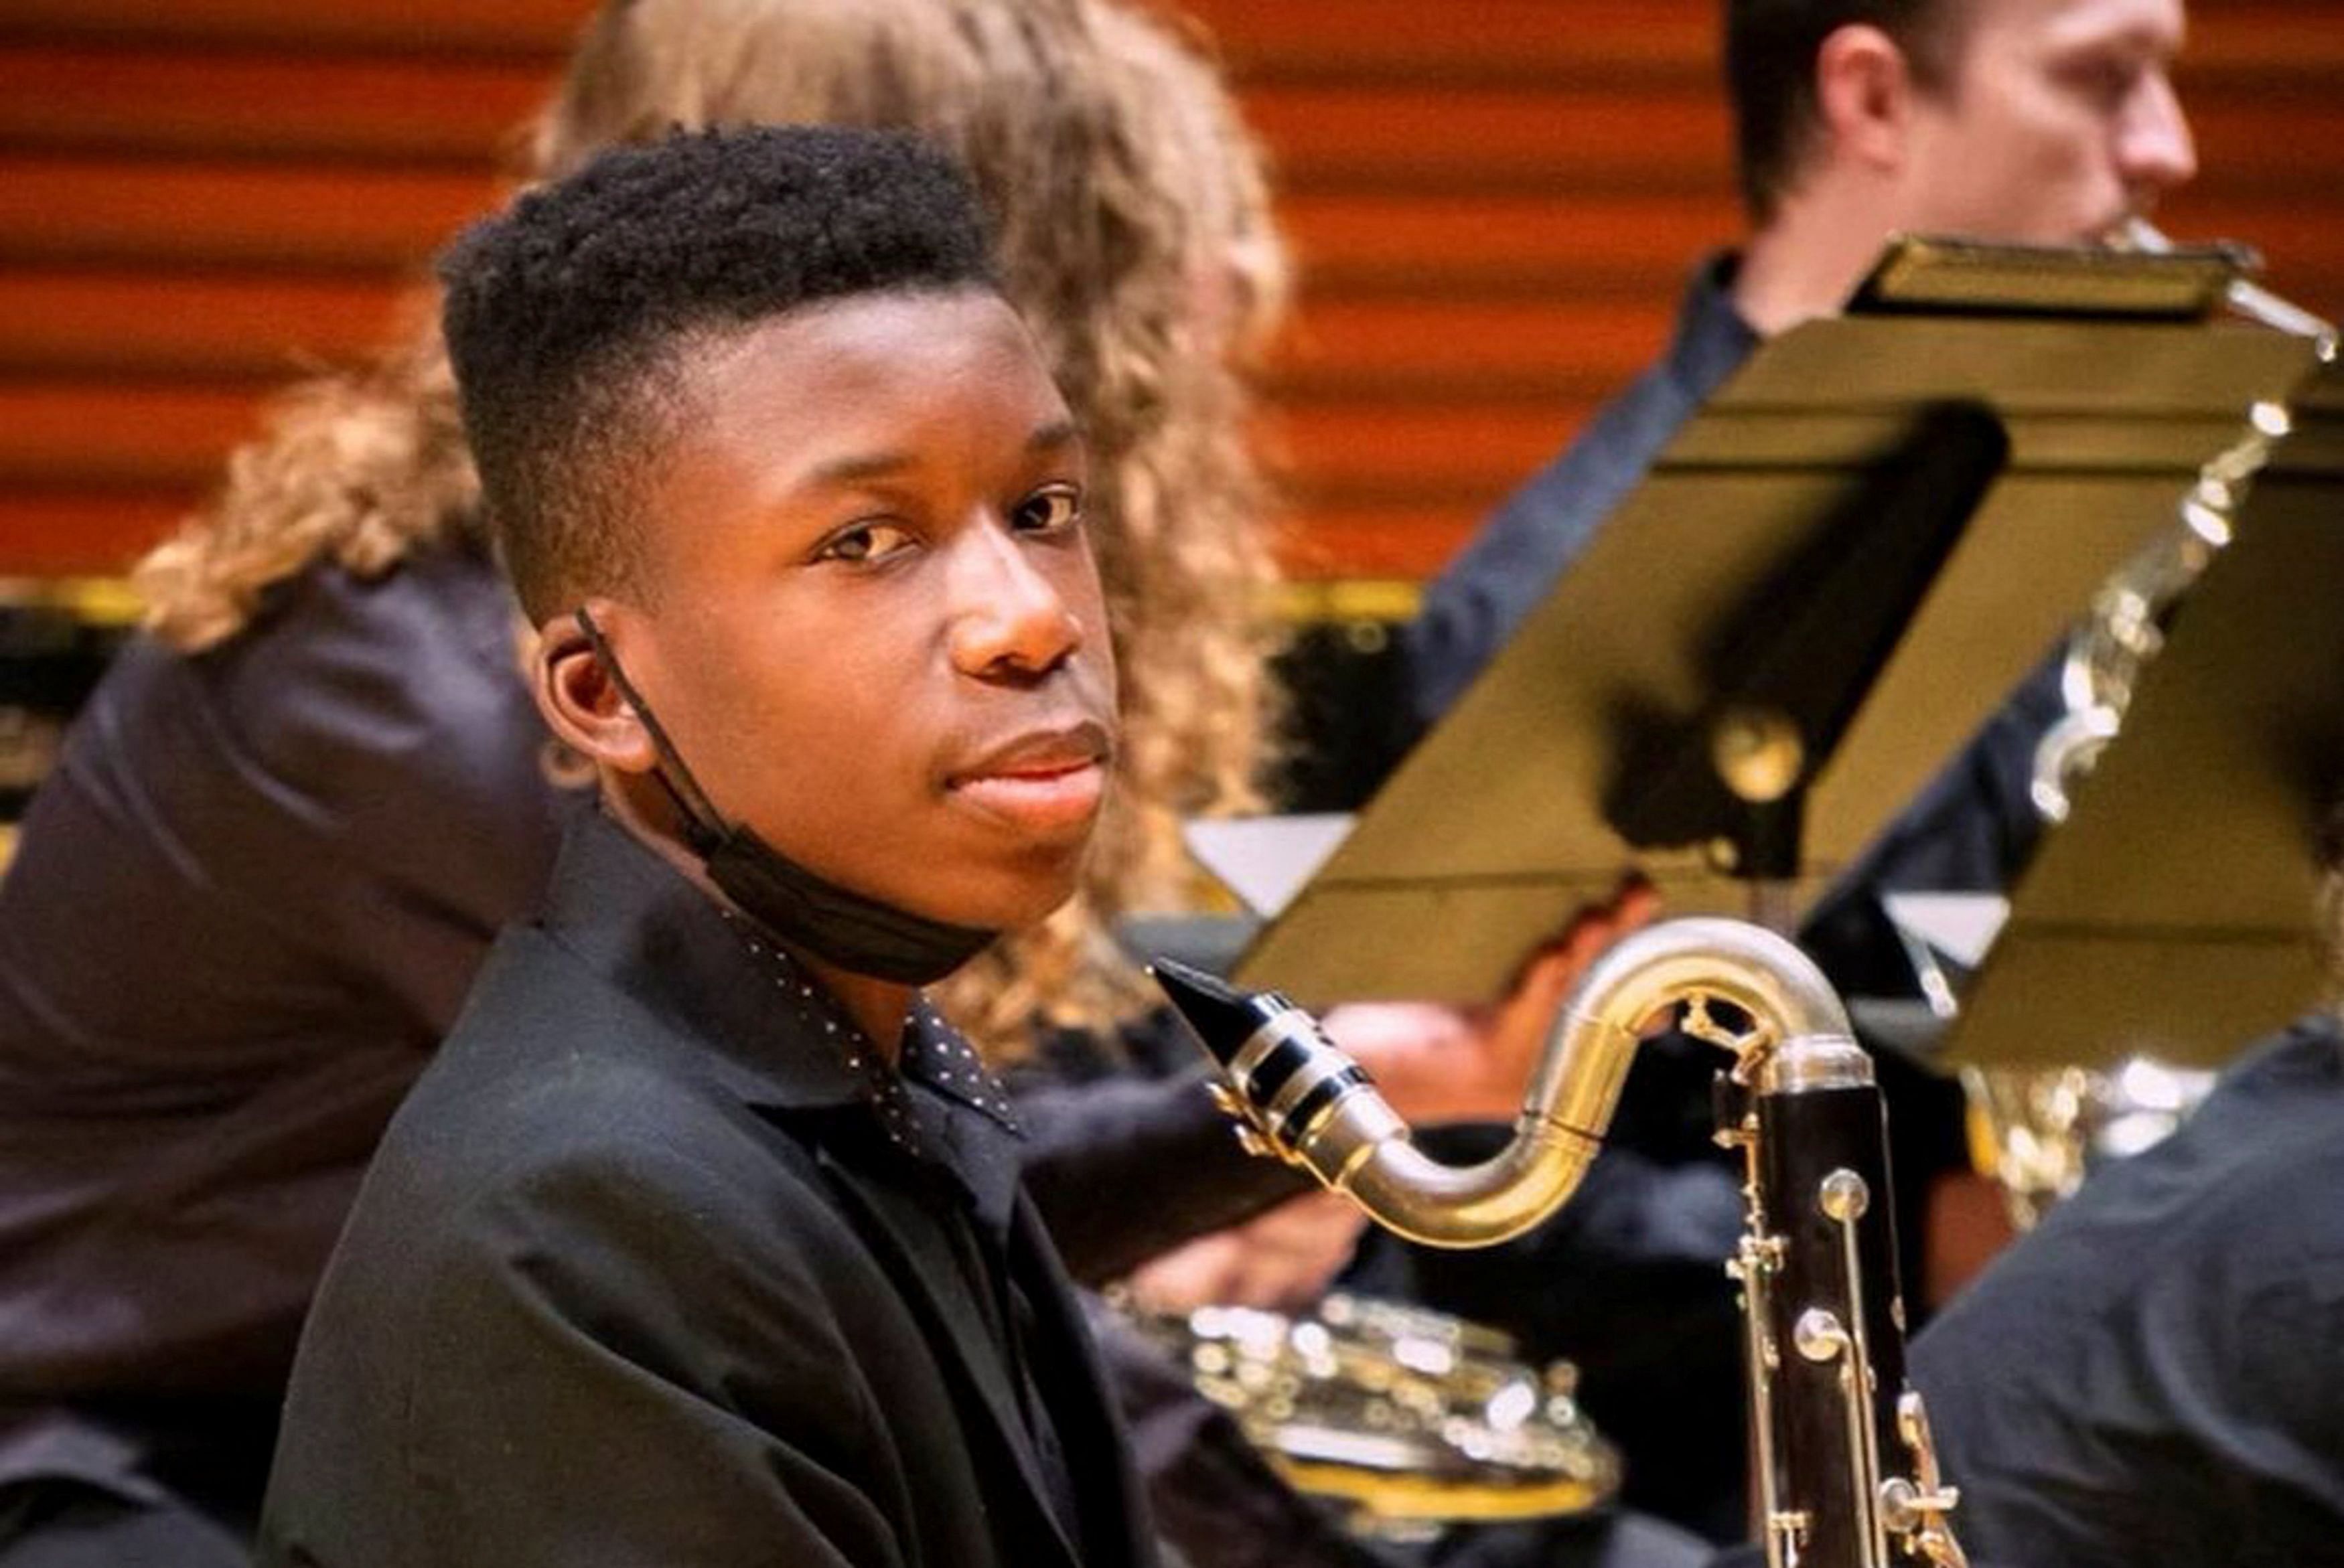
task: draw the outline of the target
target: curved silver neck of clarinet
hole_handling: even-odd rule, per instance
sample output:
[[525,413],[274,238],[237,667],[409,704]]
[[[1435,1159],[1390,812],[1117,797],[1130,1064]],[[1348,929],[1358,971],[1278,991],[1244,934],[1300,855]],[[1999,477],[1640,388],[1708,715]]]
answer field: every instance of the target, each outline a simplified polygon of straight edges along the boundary
[[[1783,938],[1739,921],[1686,918],[1627,936],[1591,966],[1560,1014],[1534,1069],[1512,1141],[1493,1158],[1473,1166],[1450,1166],[1425,1156],[1365,1072],[1324,1037],[1311,1015],[1275,993],[1244,995],[1177,964],[1158,963],[1155,974],[1223,1069],[1216,1095],[1239,1122],[1248,1147],[1307,1168],[1327,1186],[1346,1192],[1379,1224],[1417,1242],[1459,1248],[1487,1246],[1528,1230],[1559,1208],[1575,1191],[1608,1127],[1642,1030],[1667,1008],[1692,1003],[1689,1030],[1733,1053],[1735,1080],[1761,1091],[1787,1060],[1811,1062],[1840,1047],[1856,1055],[1844,1008],[1818,970]],[[1708,1023],[1707,1003],[1725,1002],[1754,1021],[1749,1031],[1735,1035]],[[1792,1040],[1807,1042],[1789,1060],[1779,1049]]]
[[1587,970],[1548,1035],[1508,1147],[1480,1165],[1449,1167],[1413,1148],[1408,1126],[1308,1013],[1279,995],[1242,992],[1177,964],[1158,964],[1156,977],[1222,1069],[1216,1098],[1238,1118],[1247,1147],[1306,1168],[1389,1229],[1420,1242],[1451,1247],[1486,1246],[1529,1229],[1569,1200],[1599,1150],[1642,1033],[1674,1008],[1678,1029],[1732,1055],[1719,1091],[1721,1141],[1743,1152],[1745,1233],[1729,1271],[1743,1287],[1757,1501],[1769,1568],[1960,1568],[1964,1559],[1947,1522],[1957,1495],[1939,1479],[1921,1399],[1906,1386],[1884,1115],[1870,1059],[1854,1040],[1844,1006],[1814,963],[1781,936],[1735,920],[1691,919],[1666,922],[1622,939]]

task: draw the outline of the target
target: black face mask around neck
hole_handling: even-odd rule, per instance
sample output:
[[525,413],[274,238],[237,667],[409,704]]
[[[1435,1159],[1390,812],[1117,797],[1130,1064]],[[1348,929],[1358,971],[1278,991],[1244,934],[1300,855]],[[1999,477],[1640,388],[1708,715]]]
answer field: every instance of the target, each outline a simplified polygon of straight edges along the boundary
[[832,882],[781,854],[745,824],[727,822],[699,785],[639,692],[633,688],[589,612],[581,607],[574,617],[607,674],[642,720],[660,759],[658,778],[686,819],[688,843],[719,890],[777,940],[850,972],[900,983],[924,985],[945,978],[993,942],[999,933],[929,919],[874,900]]

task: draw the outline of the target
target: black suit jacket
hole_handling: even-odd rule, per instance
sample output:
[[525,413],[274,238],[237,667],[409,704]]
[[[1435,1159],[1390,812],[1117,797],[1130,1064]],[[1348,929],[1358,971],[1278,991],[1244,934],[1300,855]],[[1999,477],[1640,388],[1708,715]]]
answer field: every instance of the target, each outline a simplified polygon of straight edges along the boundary
[[263,1523],[264,1561],[371,1568],[612,1564],[1110,1564],[1152,1561],[1127,1452],[1070,1291],[1016,1180],[1014,1141],[973,1088],[965,1101],[913,1090],[941,1161],[919,1161],[889,1146],[862,1077],[823,1039],[821,998],[803,1008],[699,891],[606,821],[572,829],[543,923],[502,937],[461,1021],[390,1127],[305,1328]]

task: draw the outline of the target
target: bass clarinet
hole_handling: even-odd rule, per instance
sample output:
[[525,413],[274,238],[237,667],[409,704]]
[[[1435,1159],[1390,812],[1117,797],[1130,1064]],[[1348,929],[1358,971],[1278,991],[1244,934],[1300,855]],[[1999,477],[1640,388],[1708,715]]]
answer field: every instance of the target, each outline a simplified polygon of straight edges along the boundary
[[1743,1156],[1744,1231],[1728,1270],[1742,1286],[1751,1429],[1762,1538],[1769,1568],[1951,1568],[1966,1561],[1947,1522],[1956,1493],[1940,1481],[1922,1399],[1904,1381],[1904,1312],[1897,1283],[1884,1111],[1869,1058],[1854,1041],[1843,1005],[1813,963],[1783,938],[1739,921],[1692,918],[1658,924],[1615,943],[1578,983],[1544,1044],[1510,1144],[1481,1164],[1455,1168],[1426,1157],[1361,1068],[1325,1038],[1315,1019],[1279,994],[1244,992],[1185,966],[1160,960],[1151,971],[1219,1067],[1214,1092],[1250,1150],[1300,1166],[1395,1232],[1424,1243],[1459,1248],[1494,1244],[1530,1228],[1568,1201],[1601,1143],[1643,1027],[1680,1008],[1679,1028],[1732,1056],[1718,1081],[1719,1140]]

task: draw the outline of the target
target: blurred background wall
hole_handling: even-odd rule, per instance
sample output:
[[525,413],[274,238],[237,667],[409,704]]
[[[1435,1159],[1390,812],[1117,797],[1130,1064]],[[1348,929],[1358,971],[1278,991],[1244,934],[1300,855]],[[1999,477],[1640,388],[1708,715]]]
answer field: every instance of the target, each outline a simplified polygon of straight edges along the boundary
[[[202,498],[271,387],[382,341],[436,245],[499,193],[504,136],[531,110],[591,0],[0,0],[0,577],[114,572]],[[1196,0],[1276,161],[1285,214],[1305,268],[1299,322],[1278,358],[1265,433],[1282,459],[1294,517],[1288,561],[1309,578],[1412,579],[1436,571],[1488,506],[1547,458],[1662,342],[1686,265],[1734,229],[1709,0]],[[2204,176],[2159,216],[2177,237],[2236,236],[2264,249],[2273,286],[2330,317],[2344,308],[2344,6],[2333,0],[2198,0],[2181,85],[2201,140]]]

